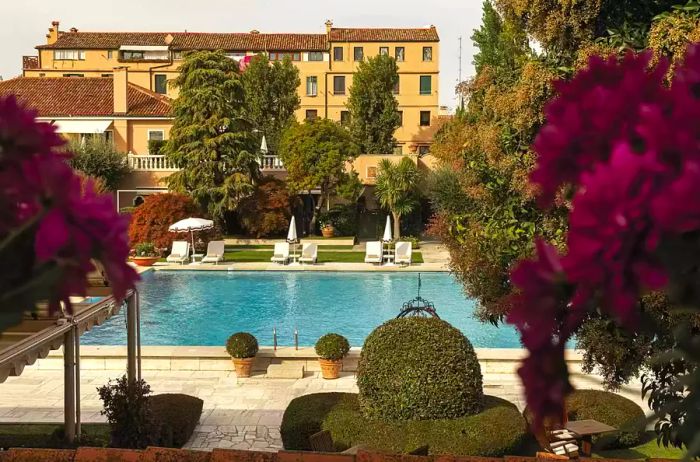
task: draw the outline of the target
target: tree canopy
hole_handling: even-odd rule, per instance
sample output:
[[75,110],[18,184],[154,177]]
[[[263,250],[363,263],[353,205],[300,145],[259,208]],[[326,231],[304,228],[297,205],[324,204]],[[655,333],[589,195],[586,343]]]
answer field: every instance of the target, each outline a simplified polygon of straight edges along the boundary
[[187,54],[174,84],[179,90],[179,95],[173,104],[174,120],[169,139],[162,149],[166,156],[180,170],[168,177],[169,188],[174,191],[188,193],[204,209],[221,223],[226,213],[235,209],[242,199],[248,196],[253,190],[253,180],[258,176],[258,166],[256,162],[256,141],[247,117],[244,88],[237,63],[226,56],[223,51],[200,51]]
[[259,137],[265,136],[270,152],[276,153],[282,131],[294,118],[294,111],[300,107],[300,99],[297,92],[300,84],[299,71],[288,56],[282,61],[275,61],[271,63],[265,54],[259,54],[253,58],[248,66],[242,74],[242,81],[246,100],[247,114],[253,129],[258,131]]
[[357,70],[353,76],[353,81],[347,103],[350,114],[350,132],[363,153],[377,153],[381,154],[392,153],[395,143],[394,133],[400,124],[400,116],[398,110],[398,103],[393,93],[395,88],[399,84],[398,67],[393,57],[381,54],[360,63]]
[[389,210],[393,218],[393,237],[396,239],[400,238],[400,218],[410,213],[418,206],[418,186],[420,178],[420,173],[414,161],[407,157],[403,157],[397,164],[385,158],[380,161],[376,180],[375,194],[381,206]]
[[315,225],[318,214],[332,191],[346,176],[346,163],[353,160],[360,152],[347,130],[334,121],[319,118],[301,123],[294,123],[285,130],[280,143],[279,154],[285,166],[288,175],[287,180],[289,188],[294,191],[311,193],[314,189],[320,189],[320,197],[314,197],[314,215],[311,222],[312,230]]
[[121,180],[128,174],[130,170],[125,153],[118,152],[113,143],[102,138],[101,136],[96,135],[87,137],[83,142],[77,140],[69,142],[68,149],[75,154],[70,160],[71,166],[85,175],[99,180],[103,183],[105,188],[110,191],[116,191]]

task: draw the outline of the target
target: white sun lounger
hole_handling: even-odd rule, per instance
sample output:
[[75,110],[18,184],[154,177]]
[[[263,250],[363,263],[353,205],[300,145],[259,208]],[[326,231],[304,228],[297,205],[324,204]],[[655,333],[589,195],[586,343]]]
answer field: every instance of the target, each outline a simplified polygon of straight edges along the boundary
[[189,257],[189,243],[186,241],[173,241],[171,253],[166,260],[169,263],[178,263],[183,264],[188,261]]
[[276,263],[285,264],[289,261],[290,255],[290,247],[289,243],[283,242],[279,243],[275,243],[273,255],[271,261]]
[[381,241],[371,241],[366,243],[366,253],[364,261],[367,263],[381,264],[383,260],[383,249]]
[[395,249],[395,264],[405,264],[410,266],[412,261],[412,242],[397,242]]
[[206,255],[202,259],[202,263],[212,263],[216,264],[224,261],[225,243],[222,239],[222,241],[211,241],[208,243]]
[[318,246],[314,243],[304,243],[302,249],[300,260],[299,258],[300,263],[308,263],[315,264],[317,261]]

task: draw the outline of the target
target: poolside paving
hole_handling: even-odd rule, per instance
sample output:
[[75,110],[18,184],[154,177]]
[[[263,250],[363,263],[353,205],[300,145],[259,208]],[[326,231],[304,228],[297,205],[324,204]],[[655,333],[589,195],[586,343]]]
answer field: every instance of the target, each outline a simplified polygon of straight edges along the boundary
[[[317,373],[309,374],[303,379],[269,379],[261,375],[239,380],[231,371],[161,371],[145,370],[142,376],[151,386],[154,393],[184,393],[199,397],[205,402],[199,425],[186,447],[207,450],[218,448],[252,449],[273,451],[281,449],[280,426],[284,410],[293,398],[310,393],[325,392],[357,392],[354,374],[345,372],[338,380],[328,381],[319,377]],[[49,422],[63,422],[63,372],[59,370],[43,370],[33,366],[27,368],[20,377],[10,377],[0,387],[0,422],[30,423]],[[84,370],[81,374],[81,409],[83,422],[105,422],[100,412],[102,405],[95,388],[124,373],[119,370]],[[484,393],[508,399],[523,410],[524,402],[521,392],[522,388],[516,374],[484,374]],[[595,376],[578,376],[573,380],[579,388],[600,388],[600,379]],[[623,394],[646,408],[639,397],[639,383],[623,390]]]

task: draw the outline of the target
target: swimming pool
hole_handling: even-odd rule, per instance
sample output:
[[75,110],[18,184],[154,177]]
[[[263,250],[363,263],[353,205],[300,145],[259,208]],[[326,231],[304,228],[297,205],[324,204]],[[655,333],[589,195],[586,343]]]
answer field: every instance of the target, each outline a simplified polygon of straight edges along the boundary
[[[417,296],[417,273],[379,272],[236,272],[214,271],[157,271],[144,274],[140,287],[142,315],[142,345],[223,345],[230,334],[237,331],[248,331],[257,337],[261,345],[273,345],[272,328],[277,328],[279,345],[293,345],[295,327],[298,331],[300,346],[312,346],[321,335],[335,331],[347,337],[353,346],[361,346],[367,335],[376,327],[399,313],[403,303]],[[421,295],[434,303],[439,316],[463,331],[475,347],[520,348],[518,336],[510,326],[493,327],[473,318],[474,302],[466,299],[458,282],[448,273],[423,273]],[[81,343],[89,345],[126,345],[125,310],[81,337]]]

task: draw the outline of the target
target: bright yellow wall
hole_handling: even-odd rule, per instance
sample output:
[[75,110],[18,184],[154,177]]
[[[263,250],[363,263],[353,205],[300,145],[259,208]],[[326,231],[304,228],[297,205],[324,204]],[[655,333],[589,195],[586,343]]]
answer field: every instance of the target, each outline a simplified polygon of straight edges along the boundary
[[[300,72],[300,86],[298,90],[302,105],[296,112],[297,120],[304,120],[307,110],[315,109],[319,117],[325,117],[339,121],[352,85],[352,75],[359,64],[353,60],[354,47],[363,46],[365,59],[378,54],[380,47],[389,47],[389,56],[395,56],[396,47],[405,47],[405,60],[399,63],[400,90],[397,96],[399,108],[403,113],[403,125],[397,129],[395,136],[404,155],[413,152],[418,144],[429,144],[432,139],[432,130],[419,126],[419,111],[431,111],[431,119],[437,117],[439,110],[439,42],[376,42],[346,43],[331,42],[327,61],[294,61]],[[24,71],[26,76],[60,77],[67,73],[80,73],[87,77],[97,77],[111,73],[115,66],[128,66],[130,83],[155,91],[155,74],[165,74],[169,80],[176,79],[181,60],[176,60],[172,63],[136,62],[118,62],[118,50],[113,50],[111,60],[107,50],[85,50],[85,59],[76,61],[53,61],[53,50],[40,50],[41,69]],[[346,75],[345,95],[333,95],[333,79],[334,75]],[[432,79],[432,93],[428,95],[419,95],[420,75],[430,75]],[[316,96],[307,96],[306,91],[306,80],[307,76],[318,76],[318,90]],[[333,49],[339,45],[344,51],[344,61],[333,61]],[[432,61],[424,62],[422,56],[423,46],[432,46]],[[168,85],[168,96],[177,97],[177,91]]]

